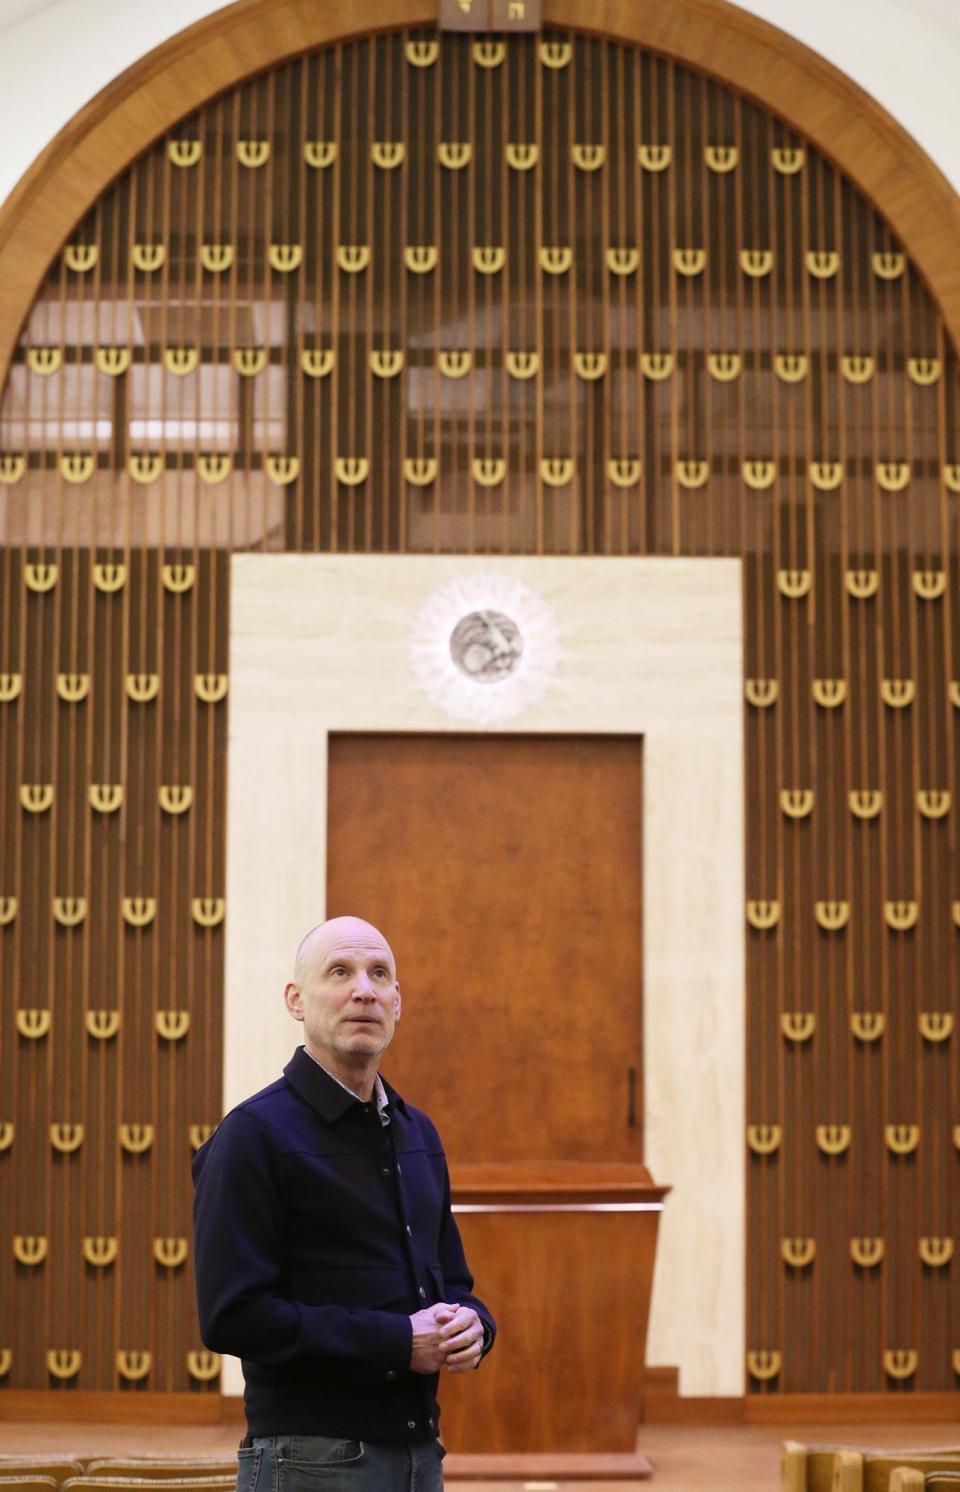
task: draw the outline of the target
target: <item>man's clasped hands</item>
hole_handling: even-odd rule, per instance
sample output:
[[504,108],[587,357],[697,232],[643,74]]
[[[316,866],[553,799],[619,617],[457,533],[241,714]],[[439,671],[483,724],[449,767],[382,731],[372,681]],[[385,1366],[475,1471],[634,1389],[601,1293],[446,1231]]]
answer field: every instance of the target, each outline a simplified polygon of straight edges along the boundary
[[483,1327],[477,1312],[469,1307],[440,1302],[416,1312],[410,1318],[413,1331],[411,1363],[412,1371],[424,1374],[433,1374],[445,1366],[451,1372],[462,1372],[474,1369],[480,1361],[483,1342]]

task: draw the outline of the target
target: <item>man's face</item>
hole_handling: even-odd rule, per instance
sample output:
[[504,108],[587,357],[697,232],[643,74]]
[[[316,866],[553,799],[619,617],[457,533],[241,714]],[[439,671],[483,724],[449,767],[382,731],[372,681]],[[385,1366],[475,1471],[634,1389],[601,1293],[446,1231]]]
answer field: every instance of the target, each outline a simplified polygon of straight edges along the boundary
[[392,1040],[401,1002],[392,952],[382,936],[368,924],[339,919],[337,925],[311,948],[296,983],[289,984],[284,995],[290,1013],[303,1022],[306,1047],[310,1054],[330,1069],[364,1067],[377,1060]]

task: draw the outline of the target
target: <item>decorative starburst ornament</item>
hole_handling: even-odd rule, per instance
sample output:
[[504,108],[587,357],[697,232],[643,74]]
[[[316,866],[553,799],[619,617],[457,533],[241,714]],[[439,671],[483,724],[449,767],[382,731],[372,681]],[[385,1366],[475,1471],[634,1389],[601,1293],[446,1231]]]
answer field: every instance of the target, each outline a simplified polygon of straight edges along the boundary
[[410,641],[411,670],[430,699],[452,717],[484,725],[498,725],[515,718],[545,695],[556,672],[560,655],[554,611],[545,600],[519,581],[501,574],[480,572],[460,576],[430,594],[413,623]]

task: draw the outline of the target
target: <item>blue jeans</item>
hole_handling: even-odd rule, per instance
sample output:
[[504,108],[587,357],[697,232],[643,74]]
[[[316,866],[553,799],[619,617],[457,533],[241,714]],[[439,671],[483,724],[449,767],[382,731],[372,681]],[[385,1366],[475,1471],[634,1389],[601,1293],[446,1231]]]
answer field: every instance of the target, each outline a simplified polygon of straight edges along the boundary
[[281,1435],[244,1441],[238,1451],[237,1492],[443,1492],[442,1460],[445,1453],[437,1440],[413,1443],[356,1441],[316,1436]]

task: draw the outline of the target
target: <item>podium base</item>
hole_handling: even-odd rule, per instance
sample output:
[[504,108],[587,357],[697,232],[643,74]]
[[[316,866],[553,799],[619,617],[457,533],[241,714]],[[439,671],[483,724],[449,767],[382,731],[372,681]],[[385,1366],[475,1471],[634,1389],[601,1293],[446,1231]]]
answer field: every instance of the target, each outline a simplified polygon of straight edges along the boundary
[[444,1462],[444,1476],[447,1481],[467,1480],[568,1481],[625,1481],[651,1478],[653,1471],[650,1461],[641,1453],[601,1453],[541,1452],[543,1453],[448,1454]]

